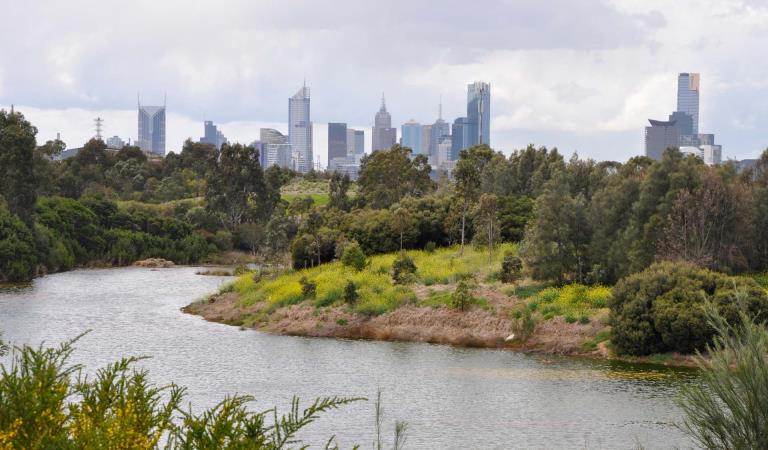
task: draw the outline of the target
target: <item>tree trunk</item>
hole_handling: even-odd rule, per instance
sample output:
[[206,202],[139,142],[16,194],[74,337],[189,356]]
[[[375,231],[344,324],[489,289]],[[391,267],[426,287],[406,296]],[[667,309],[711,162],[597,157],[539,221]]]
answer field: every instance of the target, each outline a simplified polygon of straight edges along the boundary
[[466,212],[467,208],[466,201],[465,199],[463,210],[462,208],[462,217],[461,234],[461,238],[460,255],[464,256],[463,255],[465,242],[465,232]]

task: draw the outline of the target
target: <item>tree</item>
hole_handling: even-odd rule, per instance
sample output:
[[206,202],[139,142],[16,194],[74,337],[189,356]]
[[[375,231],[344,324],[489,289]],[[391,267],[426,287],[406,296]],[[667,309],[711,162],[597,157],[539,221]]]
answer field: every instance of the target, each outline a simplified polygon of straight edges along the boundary
[[466,280],[460,280],[454,292],[451,296],[451,303],[454,308],[464,311],[474,300],[469,282]]
[[485,229],[485,240],[488,247],[489,263],[492,262],[493,247],[499,233],[497,222],[497,216],[498,204],[497,197],[493,194],[482,194],[478,202],[476,214],[478,218],[477,221],[480,226]]
[[259,152],[252,147],[239,144],[232,145],[225,143],[215,157],[211,157],[209,161],[211,168],[208,174],[206,196],[207,207],[220,215],[224,226],[232,233],[249,215],[261,218],[269,207],[266,186],[264,182],[263,172],[259,162]]
[[264,227],[261,223],[249,221],[250,222],[245,222],[239,225],[237,229],[237,236],[240,241],[241,242],[247,245],[253,256],[257,254],[258,250],[264,239]]
[[357,301],[359,297],[357,290],[357,285],[352,280],[348,280],[345,286],[343,296],[345,302],[350,305],[354,305]]
[[410,149],[395,145],[389,150],[376,151],[362,159],[358,182],[360,193],[368,206],[375,209],[388,208],[407,196],[420,197],[434,191],[434,183],[430,178],[431,168],[425,155],[417,155],[412,158]]
[[17,215],[28,227],[32,227],[38,183],[35,174],[34,154],[36,146],[35,136],[38,131],[19,112],[0,110],[0,193],[5,199],[8,208],[11,213]]
[[329,206],[343,211],[349,211],[350,203],[348,196],[348,192],[351,182],[348,174],[344,174],[343,176],[337,172],[334,172],[329,183]]
[[365,255],[360,247],[356,242],[352,242],[344,248],[341,261],[344,266],[350,267],[358,271],[364,269],[367,264],[367,260]]
[[404,234],[408,228],[412,226],[412,222],[409,214],[405,209],[401,207],[396,207],[392,212],[392,223],[393,227],[399,234],[400,240],[399,238],[400,249],[402,252],[403,248],[403,238]]
[[400,252],[393,263],[392,270],[392,277],[395,284],[407,284],[412,282],[417,269],[413,260],[406,252]]
[[482,175],[485,165],[493,158],[493,151],[486,145],[479,145],[466,150],[461,150],[454,174],[456,181],[456,193],[462,206],[461,211],[461,248],[460,252],[463,256],[466,232],[466,218],[472,204],[480,194]]
[[19,282],[31,280],[35,274],[37,259],[35,251],[35,242],[32,234],[28,228],[19,218],[0,207],[0,282]]
[[516,283],[521,278],[522,266],[522,262],[520,258],[516,256],[513,252],[507,251],[504,255],[502,262],[501,275],[501,281],[504,283]]

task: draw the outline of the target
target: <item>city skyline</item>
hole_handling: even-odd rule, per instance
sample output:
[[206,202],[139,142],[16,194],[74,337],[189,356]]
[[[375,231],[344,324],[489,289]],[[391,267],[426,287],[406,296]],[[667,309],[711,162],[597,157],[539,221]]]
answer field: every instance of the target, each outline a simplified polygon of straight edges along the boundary
[[[479,78],[493,85],[492,146],[506,153],[529,144],[557,146],[562,153],[623,161],[643,150],[642,124],[647,117],[665,118],[674,105],[677,72],[700,72],[707,101],[700,109],[700,129],[716,130],[728,157],[755,157],[768,143],[761,125],[768,122],[768,106],[756,100],[768,95],[767,62],[753,57],[768,45],[768,37],[760,30],[768,17],[768,6],[752,2],[675,2],[595,1],[575,4],[561,1],[547,9],[530,2],[488,1],[494,17],[468,19],[447,4],[438,18],[433,3],[388,2],[372,20],[363,4],[345,3],[296,5],[232,1],[213,9],[187,8],[171,1],[163,3],[164,21],[150,21],[142,5],[106,1],[100,9],[79,1],[63,4],[44,0],[13,5],[14,19],[0,30],[7,43],[25,35],[24,45],[7,47],[0,55],[0,104],[7,108],[13,103],[38,125],[40,140],[53,139],[58,131],[70,147],[80,146],[92,133],[91,121],[98,116],[105,118],[105,135],[136,139],[132,99],[138,91],[155,105],[165,91],[173,101],[167,113],[167,151],[177,150],[187,137],[198,139],[202,120],[214,120],[232,142],[251,142],[265,125],[286,131],[285,97],[296,91],[303,77],[311,81],[314,124],[342,121],[359,128],[368,127],[382,91],[386,92],[394,127],[412,118],[422,123],[434,123],[434,104],[442,93],[445,120],[465,116],[466,93],[456,88]],[[214,36],[185,33],[191,23],[205,23],[223,29]],[[314,153],[324,158],[326,139],[315,126]],[[114,28],[114,16],[143,30],[139,36],[127,27]],[[345,70],[323,63],[345,54]],[[338,7],[345,11],[344,20],[331,14]],[[332,33],[316,25],[330,22]],[[700,24],[716,24],[718,33]],[[382,49],[374,57],[366,48]]]

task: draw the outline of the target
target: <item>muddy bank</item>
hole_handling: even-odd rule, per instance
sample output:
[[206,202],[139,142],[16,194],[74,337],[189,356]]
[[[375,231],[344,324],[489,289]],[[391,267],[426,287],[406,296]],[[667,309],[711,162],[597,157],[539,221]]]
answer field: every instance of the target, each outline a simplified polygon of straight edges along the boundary
[[500,348],[516,351],[548,354],[582,356],[642,363],[652,363],[679,366],[694,366],[693,358],[685,355],[667,355],[656,357],[619,358],[612,354],[604,341],[590,347],[584,345],[608,328],[597,319],[586,324],[567,323],[562,316],[538,323],[532,336],[525,340],[510,340],[512,325],[509,312],[517,302],[515,298],[501,295],[491,296],[489,292],[484,293],[491,303],[488,308],[473,307],[463,312],[451,308],[411,305],[406,305],[382,315],[369,317],[352,313],[345,306],[318,308],[306,303],[282,307],[267,313],[263,302],[247,307],[240,306],[238,293],[232,292],[209,297],[182,308],[184,312],[201,316],[207,320],[284,335],[393,341],[423,342],[467,347]]

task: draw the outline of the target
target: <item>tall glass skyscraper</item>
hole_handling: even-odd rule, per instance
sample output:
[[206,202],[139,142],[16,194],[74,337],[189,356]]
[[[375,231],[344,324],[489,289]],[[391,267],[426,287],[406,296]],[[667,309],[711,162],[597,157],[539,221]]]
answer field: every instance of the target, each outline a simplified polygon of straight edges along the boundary
[[401,127],[401,146],[410,148],[414,156],[422,153],[421,142],[421,124],[412,119],[405,123]]
[[469,125],[467,117],[460,117],[455,119],[452,126],[451,141],[452,139],[451,154],[451,160],[455,161],[459,159],[460,151],[469,147]]
[[468,85],[467,98],[467,119],[469,127],[468,140],[470,146],[474,145],[483,144],[490,145],[490,84],[483,82],[475,82]]
[[138,134],[137,145],[144,151],[161,156],[165,156],[166,126],[166,110],[165,105],[161,106],[141,106],[139,101],[138,106]]
[[334,158],[345,157],[348,153],[348,144],[347,123],[328,123],[328,161]]
[[699,128],[699,98],[700,74],[696,73],[680,73],[678,79],[677,110],[685,113],[691,116],[692,120],[692,135],[697,135]]
[[294,169],[301,173],[307,173],[313,168],[313,141],[312,124],[310,116],[310,90],[304,85],[293,97],[289,98],[289,139],[292,151],[292,157]]

